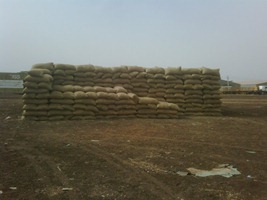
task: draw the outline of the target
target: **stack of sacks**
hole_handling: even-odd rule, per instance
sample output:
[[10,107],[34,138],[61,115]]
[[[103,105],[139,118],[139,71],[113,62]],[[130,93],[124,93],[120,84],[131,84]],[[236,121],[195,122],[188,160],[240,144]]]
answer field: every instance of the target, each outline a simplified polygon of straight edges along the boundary
[[54,85],[53,88],[53,90],[50,95],[50,101],[48,114],[49,120],[56,120],[71,119],[73,115],[74,107],[74,89],[73,85]]
[[220,86],[219,82],[220,78],[220,74],[219,69],[214,69],[202,68],[202,75],[203,95],[203,110],[205,115],[220,115],[221,113],[221,109],[220,90],[219,92]]
[[121,66],[119,67],[115,67],[111,68],[112,70],[112,82],[114,86],[121,86],[127,90],[130,91],[134,88],[133,87],[130,83],[131,76],[130,75],[128,71],[128,70],[127,66]]
[[130,81],[130,83],[132,86],[133,87],[131,91],[135,94],[140,97],[145,97],[148,95],[149,87],[148,82],[147,84],[147,79],[146,75],[145,68],[138,66],[127,66],[128,72],[131,78]]
[[97,96],[96,99],[96,106],[99,111],[96,116],[98,118],[108,118],[125,117],[129,118],[130,117],[134,117],[136,113],[136,105],[138,101],[138,97],[132,93],[128,93],[126,89],[120,86],[115,86],[114,88],[95,86],[94,88]]
[[182,114],[179,112],[179,108],[178,105],[172,103],[164,102],[159,102],[157,105],[157,117],[160,118],[176,118],[180,115]]
[[184,93],[184,87],[182,77],[181,67],[176,68],[168,67],[169,68],[165,68],[165,85],[166,89],[165,93],[166,93],[164,97],[165,97],[165,101],[169,102],[170,103],[174,103],[178,105],[181,111],[184,111],[185,106]]
[[156,68],[148,68],[146,69],[147,77],[147,82],[149,87],[148,94],[147,96],[149,97],[156,98],[156,99],[161,101],[165,101],[164,97],[166,93],[165,94],[166,89],[165,84],[165,71],[164,69],[159,67],[154,67]]
[[52,88],[52,83],[53,79],[51,75],[53,71],[54,67],[52,63],[48,63],[46,64],[42,64],[34,65],[30,71],[28,73],[24,80],[23,101],[24,104],[23,109],[23,116],[26,118],[37,120],[46,120],[47,118],[47,112],[49,108],[49,100],[50,92]]
[[75,66],[67,64],[55,64],[55,67],[53,75],[53,80],[54,78],[53,84],[56,85],[70,85],[74,84],[74,74],[76,71],[76,70]]
[[157,99],[149,97],[139,97],[139,100],[137,106],[137,112],[136,116],[139,118],[157,118],[157,106],[159,102]]
[[80,66],[76,66],[76,72],[74,74],[74,79],[75,85],[86,86],[94,86],[94,81],[93,81],[96,75],[95,71],[95,67],[92,65],[78,65]]
[[203,88],[201,80],[201,69],[193,68],[182,68],[183,78],[184,84],[185,104],[185,111],[187,114],[194,115],[202,115],[203,110],[202,105],[203,107]]
[[95,66],[95,78],[94,76],[93,81],[96,86],[107,87],[113,87],[114,85],[114,83],[112,79],[113,74],[112,69],[113,68],[103,67]]

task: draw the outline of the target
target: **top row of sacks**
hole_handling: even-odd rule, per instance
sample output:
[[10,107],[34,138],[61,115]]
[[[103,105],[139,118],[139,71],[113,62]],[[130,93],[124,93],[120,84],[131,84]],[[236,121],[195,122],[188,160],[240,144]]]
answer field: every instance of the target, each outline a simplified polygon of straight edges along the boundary
[[106,73],[114,73],[119,72],[123,73],[138,72],[146,72],[152,74],[158,74],[173,75],[194,74],[211,75],[216,76],[220,76],[220,70],[218,69],[212,69],[204,67],[200,68],[192,68],[172,67],[162,68],[160,67],[146,68],[138,66],[130,66],[108,67],[103,67],[91,65],[92,64],[86,65],[77,65],[77,66],[66,64],[65,64],[64,64],[42,63],[44,64],[37,64],[33,65],[32,69],[43,69],[53,71],[57,69],[62,70],[67,70],[75,72],[85,72]]

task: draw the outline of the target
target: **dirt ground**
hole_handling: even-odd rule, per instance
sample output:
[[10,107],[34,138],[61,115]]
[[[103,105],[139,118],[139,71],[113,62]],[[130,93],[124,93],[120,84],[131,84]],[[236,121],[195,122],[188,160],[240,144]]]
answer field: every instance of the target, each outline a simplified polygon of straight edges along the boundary
[[[18,98],[0,98],[0,199],[10,200],[15,199],[61,200],[66,199],[112,199],[133,199],[143,200],[154,199],[207,200],[211,199],[230,200],[267,200],[267,95],[257,96],[223,96],[222,117],[183,117],[179,119],[122,119],[86,121],[68,121],[40,122],[20,120],[22,101]],[[186,171],[190,167],[209,170],[221,164],[231,164],[242,174],[227,178],[221,176],[199,177],[193,175],[181,176],[176,173],[180,171]]]

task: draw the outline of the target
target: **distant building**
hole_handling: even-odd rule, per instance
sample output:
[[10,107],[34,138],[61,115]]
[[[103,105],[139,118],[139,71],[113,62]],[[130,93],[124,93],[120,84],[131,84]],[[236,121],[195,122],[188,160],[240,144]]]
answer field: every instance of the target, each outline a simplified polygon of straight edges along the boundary
[[14,73],[0,72],[0,88],[23,88],[23,80],[26,75],[26,72]]
[[241,84],[233,82],[234,81],[220,80],[221,90],[222,92],[227,91],[235,91],[240,90],[241,86]]

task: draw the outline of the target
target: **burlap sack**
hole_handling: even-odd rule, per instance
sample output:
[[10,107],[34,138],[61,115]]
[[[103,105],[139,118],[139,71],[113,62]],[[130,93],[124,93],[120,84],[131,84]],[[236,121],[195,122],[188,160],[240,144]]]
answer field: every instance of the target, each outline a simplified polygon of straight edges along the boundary
[[54,67],[55,65],[55,70],[59,69],[64,70],[76,70],[76,69],[74,65],[66,64],[55,64]]
[[52,63],[38,63],[40,64],[36,64],[32,66],[32,69],[46,69],[52,71],[54,70],[54,64]]
[[80,65],[76,66],[76,71],[79,72],[94,72],[95,70],[95,69],[94,65],[89,64],[87,65]]

